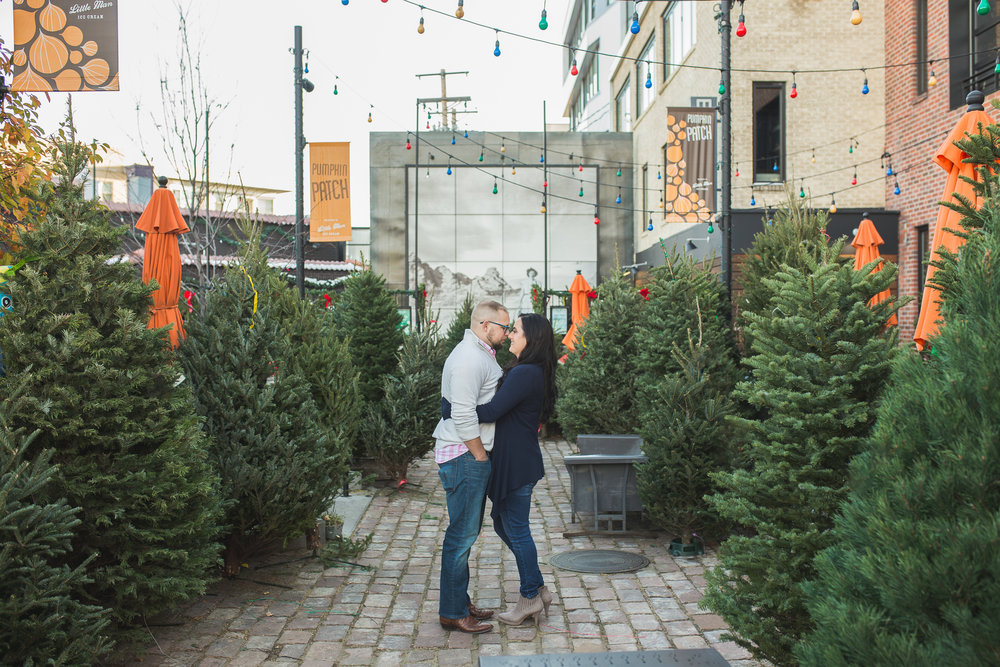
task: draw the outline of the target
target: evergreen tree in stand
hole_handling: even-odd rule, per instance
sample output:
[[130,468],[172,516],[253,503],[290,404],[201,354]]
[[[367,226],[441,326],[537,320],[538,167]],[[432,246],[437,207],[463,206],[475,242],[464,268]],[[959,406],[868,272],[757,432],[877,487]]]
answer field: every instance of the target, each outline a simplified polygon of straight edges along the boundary
[[214,280],[203,301],[203,317],[186,321],[187,338],[179,348],[185,372],[193,392],[195,408],[211,438],[210,459],[221,480],[221,494],[226,506],[225,572],[234,577],[247,557],[315,528],[316,519],[327,510],[343,480],[343,465],[333,442],[334,434],[323,428],[309,382],[297,369],[296,353],[282,324],[280,301],[271,290],[281,283],[267,265],[267,256],[259,246],[257,228],[251,227],[239,263]]
[[985,200],[980,211],[970,201],[956,207],[963,215],[965,245],[942,261],[936,277],[942,288],[942,326],[923,358],[909,349],[895,363],[871,442],[851,466],[851,492],[836,523],[830,546],[816,558],[816,579],[805,587],[808,607],[816,626],[795,654],[807,665],[1000,665],[1000,413],[1000,356],[996,348],[1000,327],[1000,181],[994,173],[1000,128],[991,125],[982,135],[972,135],[959,145],[979,167],[982,182],[975,190]]
[[132,265],[109,260],[120,251],[122,230],[109,227],[109,212],[102,204],[84,199],[78,176],[88,167],[90,156],[85,147],[60,142],[54,161],[56,175],[40,194],[48,213],[20,236],[19,259],[29,260],[7,284],[15,306],[0,319],[0,343],[7,375],[0,379],[0,396],[22,391],[24,400],[11,405],[8,416],[12,430],[39,431],[24,454],[31,459],[48,449],[59,469],[49,487],[49,494],[81,509],[71,546],[58,563],[74,568],[86,564],[85,602],[111,609],[114,630],[121,631],[204,590],[218,559],[219,513],[218,482],[206,460],[206,443],[164,329],[146,329],[155,286],[143,284]]
[[50,462],[53,450],[44,451],[31,461],[25,460],[24,453],[32,441],[19,432],[12,433],[4,426],[0,433],[0,655],[21,664],[93,664],[106,654],[110,645],[106,635],[109,618],[108,610],[79,601],[82,586],[89,582],[85,571],[88,561],[72,569],[64,562],[73,532],[79,525],[78,510],[69,506],[64,499],[48,500],[46,491],[57,471]]
[[579,333],[575,347],[557,373],[559,392],[557,403],[558,422],[567,438],[574,442],[578,434],[636,434],[638,423],[636,392],[638,372],[638,346],[636,336],[645,300],[626,277],[614,275],[604,280],[596,290],[597,298],[591,305],[590,314],[578,329]]
[[824,251],[820,262],[806,261],[807,271],[786,266],[764,284],[774,293],[768,314],[746,313],[755,353],[746,361],[753,378],[736,386],[735,396],[759,411],[755,419],[734,418],[748,433],[747,454],[750,467],[714,475],[722,490],[710,499],[720,515],[745,528],[747,534],[731,536],[719,549],[719,566],[707,573],[708,584],[704,604],[727,620],[736,641],[759,658],[780,666],[794,664],[793,647],[813,626],[803,600],[802,584],[815,575],[813,557],[832,542],[833,518],[846,495],[848,464],[870,433],[876,410],[896,348],[897,331],[884,326],[896,306],[891,299],[869,309],[868,300],[891,284],[896,274],[892,266],[872,275],[857,271],[839,257],[842,239]]

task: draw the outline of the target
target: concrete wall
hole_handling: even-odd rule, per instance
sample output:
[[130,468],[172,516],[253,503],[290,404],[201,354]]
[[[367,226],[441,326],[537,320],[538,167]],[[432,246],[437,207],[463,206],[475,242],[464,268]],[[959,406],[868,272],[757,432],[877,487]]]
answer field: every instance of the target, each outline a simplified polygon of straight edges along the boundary
[[[493,297],[515,311],[530,309],[530,269],[535,272],[534,282],[556,290],[566,290],[578,269],[592,285],[617,266],[633,263],[634,243],[626,212],[632,204],[624,195],[622,205],[615,205],[618,162],[631,163],[631,135],[614,133],[549,133],[547,163],[539,163],[543,133],[506,132],[457,134],[455,146],[450,132],[420,133],[419,165],[414,166],[415,150],[406,151],[407,133],[371,133],[370,138],[371,172],[371,247],[373,268],[384,275],[391,289],[412,289],[415,283],[424,282],[435,310],[440,309],[442,322],[447,322],[469,292],[477,300]],[[548,181],[547,216],[540,212],[546,176]],[[414,275],[414,243],[420,263]],[[596,201],[600,225],[594,225]],[[453,174],[445,174],[450,161]],[[494,179],[498,193],[492,195]]]

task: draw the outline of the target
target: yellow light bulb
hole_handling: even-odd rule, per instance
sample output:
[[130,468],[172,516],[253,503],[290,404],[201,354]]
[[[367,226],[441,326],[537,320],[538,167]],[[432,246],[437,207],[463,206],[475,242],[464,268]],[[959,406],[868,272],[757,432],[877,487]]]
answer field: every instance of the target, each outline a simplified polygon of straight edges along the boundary
[[464,17],[464,10],[462,6],[459,6],[456,11],[455,13],[456,17],[460,19]]
[[850,21],[852,25],[859,25],[862,21],[862,17],[861,13],[859,9],[854,9],[852,12]]
[[928,85],[933,87],[937,85],[937,81],[936,77],[932,71],[928,81]]
[[368,115],[368,123],[372,123],[372,116],[370,112]]
[[541,213],[546,213],[546,207],[544,203],[543,203],[540,210]]
[[425,29],[424,26],[424,20],[421,16],[417,30],[418,34],[424,34]]
[[837,211],[837,206],[834,204],[832,204],[829,209],[829,211],[831,214],[835,214]]

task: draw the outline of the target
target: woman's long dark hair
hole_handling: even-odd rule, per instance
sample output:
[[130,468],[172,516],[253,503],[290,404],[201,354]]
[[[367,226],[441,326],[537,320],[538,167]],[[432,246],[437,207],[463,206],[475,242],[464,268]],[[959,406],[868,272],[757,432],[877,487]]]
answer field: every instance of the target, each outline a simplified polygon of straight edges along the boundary
[[557,393],[555,379],[556,357],[553,329],[550,323],[544,316],[534,313],[524,313],[518,317],[525,340],[525,345],[519,358],[515,357],[505,368],[501,383],[511,369],[520,364],[537,364],[542,369],[545,385],[540,421],[545,424],[552,416],[554,411]]

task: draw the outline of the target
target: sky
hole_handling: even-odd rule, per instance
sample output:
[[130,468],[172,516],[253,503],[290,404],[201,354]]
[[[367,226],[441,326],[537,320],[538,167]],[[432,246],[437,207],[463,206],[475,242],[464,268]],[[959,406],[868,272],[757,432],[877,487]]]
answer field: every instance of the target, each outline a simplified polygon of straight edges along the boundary
[[[478,113],[458,116],[460,127],[498,132],[541,131],[543,100],[547,101],[547,122],[566,122],[561,116],[565,105],[561,48],[500,34],[501,57],[494,56],[495,31],[471,25],[470,21],[559,43],[565,34],[569,0],[464,0],[465,20],[454,18],[458,0],[422,0],[426,32],[418,35],[420,8],[400,0],[289,0],[174,0],[155,3],[148,0],[118,0],[120,92],[74,93],[71,101],[79,139],[107,143],[122,156],[107,158],[108,163],[145,163],[144,150],[159,175],[172,175],[161,146],[163,133],[155,127],[163,115],[160,75],[176,80],[179,10],[186,13],[192,49],[200,52],[201,72],[208,98],[221,106],[213,108],[210,147],[211,178],[290,191],[276,200],[275,213],[294,214],[294,129],[293,46],[294,26],[301,25],[313,92],[303,94],[304,135],[307,141],[351,141],[352,222],[356,226],[367,225],[369,218],[368,132],[415,130],[417,98],[440,96],[440,77],[415,78],[417,74],[446,71],[469,71],[468,75],[448,76],[448,96],[471,96],[468,108]],[[66,94],[52,94],[39,117],[45,131],[55,131],[66,112]],[[0,0],[0,36],[7,48],[12,44],[12,0]],[[549,28],[543,32],[537,26],[544,3]]]

